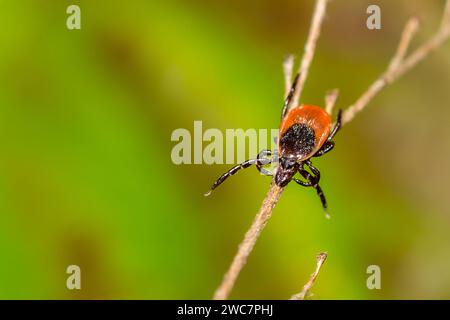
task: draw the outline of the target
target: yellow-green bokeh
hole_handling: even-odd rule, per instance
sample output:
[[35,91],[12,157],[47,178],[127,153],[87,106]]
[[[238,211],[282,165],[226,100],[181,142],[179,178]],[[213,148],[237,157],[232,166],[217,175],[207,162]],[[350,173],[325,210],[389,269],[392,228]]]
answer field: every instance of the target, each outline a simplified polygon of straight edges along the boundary
[[[230,166],[224,165],[174,165],[171,160],[171,132],[179,127],[192,130],[193,120],[202,120],[204,128],[277,128],[283,96],[282,60],[287,53],[302,53],[314,2],[289,0],[277,1],[154,1],[6,0],[0,2],[0,248],[0,298],[46,298],[210,299],[264,196],[270,181],[252,168],[233,177],[210,198],[202,197],[212,181]],[[448,196],[450,176],[450,43],[381,94],[359,116],[336,136],[336,150],[314,162],[322,172],[322,186],[326,193],[333,219],[326,220],[314,191],[291,184],[284,193],[236,285],[231,298],[265,298],[284,299],[299,291],[314,268],[316,254],[326,250],[330,255],[313,290],[315,299],[450,298],[450,200]],[[421,29],[412,46],[424,41],[437,29],[444,1],[348,1],[331,1],[302,101],[322,105],[326,90],[340,88],[337,107],[345,108],[357,98],[388,64],[406,19],[413,14],[421,18]],[[82,267],[82,291],[66,290],[66,267],[72,263]],[[368,30],[365,25],[367,5],[378,4],[382,11],[382,30]],[[382,290],[370,290],[366,286],[366,267],[373,264],[382,267]],[[66,7],[72,3],[81,6],[82,30],[66,29]]]

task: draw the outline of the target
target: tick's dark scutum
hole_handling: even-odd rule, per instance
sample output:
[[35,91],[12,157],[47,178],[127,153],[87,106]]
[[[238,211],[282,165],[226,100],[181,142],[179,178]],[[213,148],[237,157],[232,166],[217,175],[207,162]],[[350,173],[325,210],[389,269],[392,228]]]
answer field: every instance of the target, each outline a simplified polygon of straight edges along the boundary
[[286,155],[305,156],[310,154],[314,149],[316,145],[316,138],[314,130],[311,127],[304,123],[295,123],[284,133],[280,140],[280,145],[283,150],[283,153]]

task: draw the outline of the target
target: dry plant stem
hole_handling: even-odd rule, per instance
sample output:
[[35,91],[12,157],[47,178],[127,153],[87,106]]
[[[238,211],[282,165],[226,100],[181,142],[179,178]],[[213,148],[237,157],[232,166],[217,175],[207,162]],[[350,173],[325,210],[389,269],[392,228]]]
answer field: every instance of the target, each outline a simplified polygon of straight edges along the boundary
[[391,60],[388,70],[396,69],[403,60],[405,56],[410,45],[412,39],[417,31],[419,27],[419,20],[415,17],[411,17],[408,21],[405,26],[402,34],[401,39],[398,45],[397,50],[394,56]]
[[294,61],[294,55],[290,55],[285,58],[285,59],[283,63],[283,70],[284,76],[285,88],[284,97],[288,97],[287,96],[291,88],[292,77]]
[[250,228],[247,232],[244,239],[240,245],[238,251],[233,260],[226,274],[225,275],[221,284],[216,291],[214,295],[214,300],[223,300],[227,299],[234,285],[237,278],[245,264],[255,244],[271,215],[274,207],[278,201],[282,193],[283,189],[272,182],[271,186],[263,202],[261,207]]
[[328,92],[325,98],[325,109],[327,113],[331,115],[332,113],[333,108],[337,99],[339,92],[338,88],[333,90],[329,92]]
[[308,75],[309,68],[312,62],[314,56],[316,44],[319,37],[321,28],[325,14],[327,4],[328,0],[317,0],[309,33],[305,47],[305,51],[300,65],[299,71],[300,75],[299,79],[292,102],[290,106],[298,106],[298,105],[303,88]]
[[316,267],[315,271],[311,275],[309,280],[304,286],[301,292],[292,296],[290,300],[304,300],[312,287],[321,269],[321,268],[325,261],[327,257],[327,252],[322,252],[324,253],[321,253],[316,257],[317,261]]
[[405,26],[398,48],[387,69],[361,96],[355,103],[345,110],[342,119],[344,124],[350,122],[358,112],[364,109],[371,100],[387,85],[395,81],[401,76],[410,70],[425,58],[432,52],[441,46],[450,36],[450,1],[447,1],[444,12],[440,28],[433,37],[432,37],[407,56],[406,55],[410,42],[418,27],[416,18],[411,18]]

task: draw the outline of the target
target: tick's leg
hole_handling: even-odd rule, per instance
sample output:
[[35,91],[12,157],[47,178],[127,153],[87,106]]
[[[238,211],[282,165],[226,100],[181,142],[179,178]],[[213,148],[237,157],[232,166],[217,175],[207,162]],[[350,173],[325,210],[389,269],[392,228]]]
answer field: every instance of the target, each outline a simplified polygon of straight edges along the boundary
[[334,136],[339,130],[341,127],[341,121],[342,111],[341,108],[338,112],[337,119],[336,123],[331,132],[328,138],[327,137],[327,141],[331,141],[331,140]]
[[287,112],[295,91],[299,77],[299,73],[298,73],[295,78],[293,82],[292,86],[289,93],[284,102],[281,119],[283,120]]
[[[327,211],[327,204],[325,196],[322,189],[321,188],[318,183],[318,180],[306,170],[301,169],[299,172],[304,178],[310,182],[310,186],[312,186],[316,191],[321,201],[322,206],[326,213]],[[328,218],[328,214],[327,212],[327,216]],[[313,168],[316,170],[318,169]]]
[[213,190],[219,186],[221,184],[229,177],[237,172],[242,169],[245,169],[252,165],[257,163],[260,160],[256,159],[251,159],[233,167],[228,171],[223,174],[215,181],[211,187],[211,188],[206,194],[205,192],[205,196],[209,196]]
[[314,176],[314,180],[317,184],[320,180],[320,171],[312,165],[311,161],[309,160],[308,160],[304,162],[310,169],[312,172]]
[[323,145],[313,156],[314,157],[319,157],[326,153],[330,151],[334,148],[335,144],[333,141],[326,141]]
[[302,167],[297,171],[307,180],[305,181],[299,179],[293,178],[294,181],[300,185],[304,186],[305,187],[312,187],[314,182],[315,183],[316,183],[315,176],[314,176],[303,168],[303,164],[302,163]]
[[342,110],[340,110],[339,109],[336,123],[327,139],[323,145],[313,156],[314,157],[319,157],[333,149],[335,145],[332,139],[339,130],[341,127],[341,120]]
[[270,158],[264,158],[268,156],[272,156],[272,151],[268,150],[263,150],[258,154],[256,166],[259,172],[264,175],[270,176],[274,175],[272,173],[262,167],[265,165],[267,165],[272,163],[272,159]]
[[316,190],[318,195],[319,196],[324,210],[327,212],[327,204],[325,196],[321,187],[317,184],[313,186]]
[[309,182],[306,182],[296,178],[293,178],[294,181],[300,185],[306,187],[310,187],[312,186],[311,182],[307,181]]

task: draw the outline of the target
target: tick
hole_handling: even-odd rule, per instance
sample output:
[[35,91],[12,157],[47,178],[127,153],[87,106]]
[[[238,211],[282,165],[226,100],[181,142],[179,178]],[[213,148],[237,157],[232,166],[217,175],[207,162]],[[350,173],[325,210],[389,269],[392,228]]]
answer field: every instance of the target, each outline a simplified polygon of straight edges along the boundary
[[[341,110],[339,110],[336,123],[333,127],[331,116],[323,109],[317,106],[303,104],[288,110],[298,81],[299,75],[297,74],[289,93],[284,102],[282,112],[278,143],[278,149],[275,153],[269,150],[262,150],[256,159],[250,159],[233,167],[228,171],[221,175],[212,185],[210,191],[205,194],[206,197],[229,177],[242,169],[245,169],[255,164],[257,169],[264,175],[271,176],[275,175],[274,181],[279,187],[284,187],[292,180],[304,187],[311,187],[315,189],[321,201],[322,207],[327,211],[327,204],[325,196],[319,184],[321,174],[319,170],[312,165],[311,157],[319,157],[330,151],[334,148],[335,144],[332,139],[341,127]],[[268,171],[263,166],[278,162],[274,173]],[[304,180],[293,177],[298,173]]]

